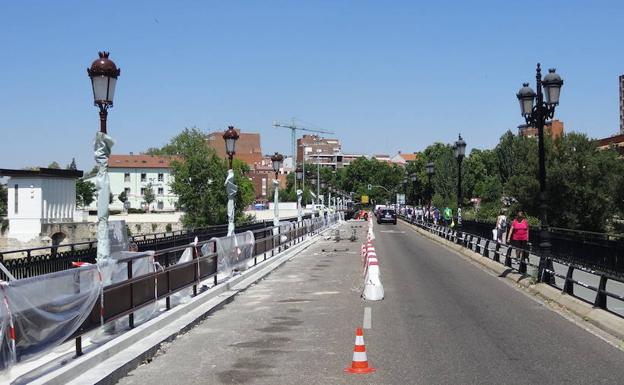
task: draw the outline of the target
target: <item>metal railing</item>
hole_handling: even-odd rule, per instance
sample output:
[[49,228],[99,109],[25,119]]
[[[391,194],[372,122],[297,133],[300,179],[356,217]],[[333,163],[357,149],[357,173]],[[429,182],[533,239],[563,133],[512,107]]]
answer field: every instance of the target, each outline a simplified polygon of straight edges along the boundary
[[[118,260],[118,263],[127,264],[128,279],[104,287],[102,300],[96,303],[85,322],[81,326],[68,340],[75,339],[76,356],[83,355],[82,336],[106,324],[127,317],[129,329],[135,328],[134,313],[142,308],[161,300],[165,299],[165,310],[172,309],[171,296],[185,289],[192,288],[192,296],[197,295],[200,287],[212,278],[212,285],[217,285],[217,272],[218,258],[215,240],[204,240],[195,245],[190,244],[157,251],[154,256],[155,260],[163,266],[161,270],[135,277],[132,276],[132,264],[135,259],[146,257],[140,255]],[[316,234],[326,226],[322,218],[314,218],[309,225],[304,222],[295,222],[292,230],[282,233],[279,227],[269,227],[254,230],[253,266],[258,265],[284,250],[303,241],[306,235]],[[188,247],[192,248],[192,261],[177,263],[177,259],[171,256],[180,256]],[[201,254],[202,246],[209,244],[209,253]]]
[[[0,260],[9,272],[17,279],[21,279],[64,270],[71,269],[74,262],[83,262],[94,263],[97,253],[97,240],[52,246],[45,246],[0,252]],[[205,228],[132,236],[129,240],[137,245],[139,251],[154,250],[167,250],[182,245],[187,245],[193,241],[196,236],[201,241],[216,237],[227,235],[227,225],[218,225]],[[237,227],[235,232],[253,231],[272,226],[272,221],[261,221]],[[0,280],[8,280],[7,276],[0,269]],[[295,222],[297,218],[289,217],[281,220]],[[310,218],[307,214],[304,219]],[[171,258],[179,257],[178,255]]]
[[[624,240],[614,235],[549,227],[552,254],[569,263],[589,269],[603,272],[624,280]],[[462,230],[486,238],[490,238],[495,224],[491,222],[474,220],[462,220]],[[530,239],[539,239],[539,228],[530,228]],[[539,253],[538,250],[531,250]]]
[[[488,237],[467,232],[463,228],[458,230],[443,226],[398,216],[403,220],[449,241],[463,246],[474,252],[501,264],[527,277],[531,277],[528,272],[529,268],[533,271],[536,282],[544,283],[556,288],[567,294],[589,303],[596,307],[610,312],[624,318],[623,306],[624,296],[606,289],[609,281],[619,284],[624,284],[622,277],[605,272],[595,270],[576,264],[569,259],[558,256],[551,256],[540,262],[536,263],[531,262],[531,254],[537,259],[545,259],[535,250],[521,249],[511,245],[504,245]],[[574,272],[582,272],[594,277],[599,282],[596,286],[574,277]],[[594,293],[593,299],[578,296],[575,292],[575,284]],[[612,298],[618,301],[618,306],[612,308],[606,298]],[[561,265],[566,272],[562,274],[555,269],[554,264]],[[555,278],[560,279],[563,283],[558,285]]]

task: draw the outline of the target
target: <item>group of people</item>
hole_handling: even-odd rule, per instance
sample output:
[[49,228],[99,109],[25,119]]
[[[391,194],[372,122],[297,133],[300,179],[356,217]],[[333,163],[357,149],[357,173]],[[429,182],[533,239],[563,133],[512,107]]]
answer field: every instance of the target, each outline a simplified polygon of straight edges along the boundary
[[517,248],[526,249],[528,245],[529,237],[529,225],[527,220],[524,216],[524,212],[522,210],[518,210],[515,217],[509,226],[508,221],[504,211],[501,211],[496,220],[496,224],[493,230],[493,238],[498,242],[503,244],[510,243]]
[[441,224],[450,227],[454,227],[455,222],[452,209],[448,207],[445,208],[441,211],[438,207],[432,206],[427,207],[425,206],[419,206],[414,208],[407,208],[406,212],[406,216],[411,219],[413,216],[417,222],[418,221],[432,223],[436,225]]

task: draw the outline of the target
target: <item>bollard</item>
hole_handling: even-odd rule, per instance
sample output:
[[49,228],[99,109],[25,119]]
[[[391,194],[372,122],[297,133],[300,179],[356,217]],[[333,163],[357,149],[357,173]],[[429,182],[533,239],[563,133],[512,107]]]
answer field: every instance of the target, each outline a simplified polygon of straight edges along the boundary
[[607,280],[606,276],[602,275],[601,275],[599,284],[594,304],[594,308],[595,307],[602,309],[606,309],[607,307],[607,297],[605,292],[606,290],[606,284]]
[[500,243],[498,242],[496,242],[496,244],[494,252],[493,260],[500,263]]
[[506,251],[505,260],[505,261],[504,265],[508,267],[512,267],[511,254],[513,250],[513,247],[508,247]]
[[562,292],[569,295],[574,295],[574,282],[572,281],[574,268],[571,264],[570,266],[569,264],[568,269],[566,276],[566,280],[565,280]]

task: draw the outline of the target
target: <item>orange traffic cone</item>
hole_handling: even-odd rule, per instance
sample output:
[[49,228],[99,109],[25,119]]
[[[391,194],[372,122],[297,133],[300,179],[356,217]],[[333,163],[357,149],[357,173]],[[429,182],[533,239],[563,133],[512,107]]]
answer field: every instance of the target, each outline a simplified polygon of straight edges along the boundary
[[344,369],[344,371],[353,374],[362,374],[371,373],[377,370],[376,369],[368,366],[365,344],[364,343],[362,328],[358,326],[356,333],[355,346],[353,355],[352,366]]

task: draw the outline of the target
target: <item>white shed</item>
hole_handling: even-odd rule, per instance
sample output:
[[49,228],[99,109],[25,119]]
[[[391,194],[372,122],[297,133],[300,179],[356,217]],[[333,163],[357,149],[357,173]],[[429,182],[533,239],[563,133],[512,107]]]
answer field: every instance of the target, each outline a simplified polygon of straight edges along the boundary
[[73,222],[76,205],[76,179],[82,177],[83,172],[78,170],[68,170],[41,168],[34,170],[22,170],[0,169],[0,176],[10,177],[7,184],[8,190],[8,213],[9,226],[8,237],[25,242],[37,237],[41,234],[43,224]]

